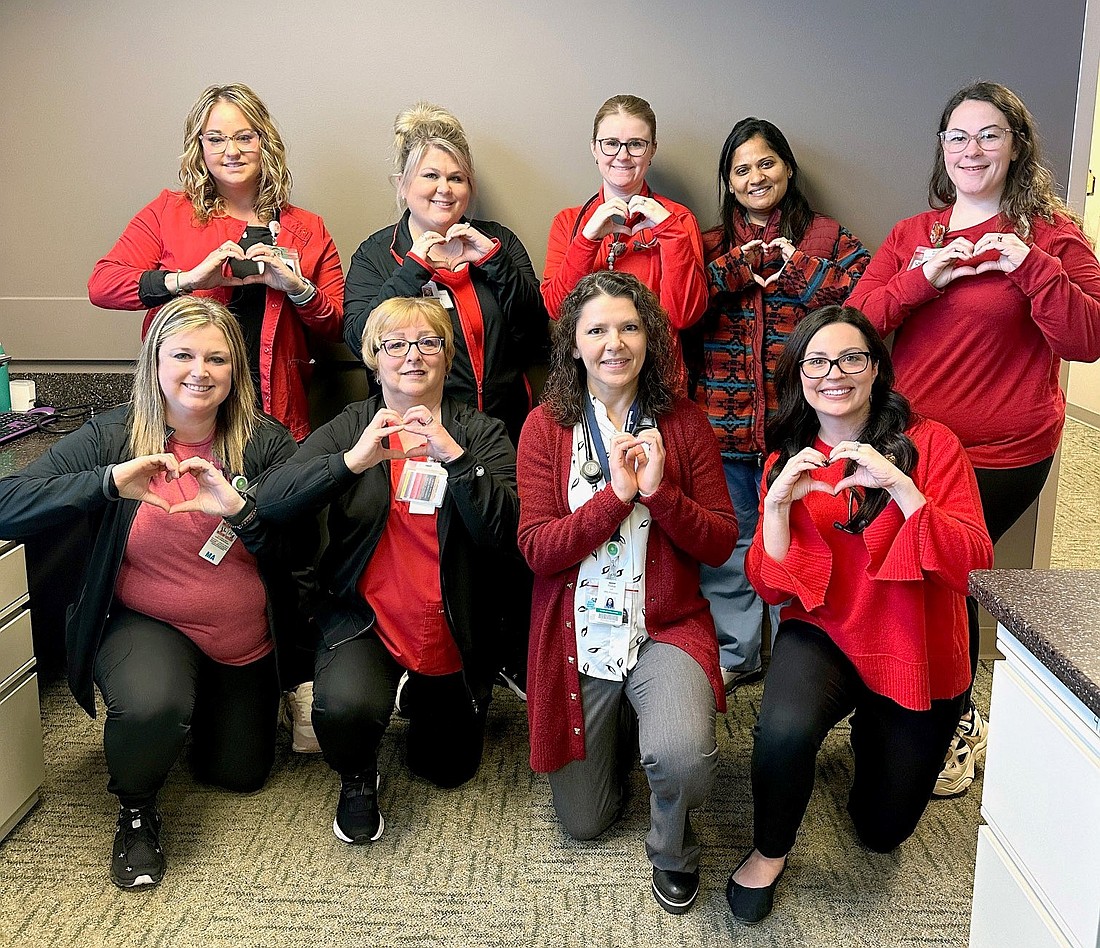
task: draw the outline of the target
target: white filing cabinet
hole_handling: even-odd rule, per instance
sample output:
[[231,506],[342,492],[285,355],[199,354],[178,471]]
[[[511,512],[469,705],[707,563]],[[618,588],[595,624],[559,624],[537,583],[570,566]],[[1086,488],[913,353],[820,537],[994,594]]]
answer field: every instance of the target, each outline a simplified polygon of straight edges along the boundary
[[37,801],[44,776],[43,748],[37,674],[33,671],[35,663],[28,600],[24,547],[13,542],[0,540],[0,839],[4,838]]
[[990,714],[992,725],[983,789],[982,814],[986,822],[979,832],[970,941],[971,948],[1062,948],[1100,948],[1100,720],[1003,626],[998,629],[998,646],[1006,658],[995,667]]

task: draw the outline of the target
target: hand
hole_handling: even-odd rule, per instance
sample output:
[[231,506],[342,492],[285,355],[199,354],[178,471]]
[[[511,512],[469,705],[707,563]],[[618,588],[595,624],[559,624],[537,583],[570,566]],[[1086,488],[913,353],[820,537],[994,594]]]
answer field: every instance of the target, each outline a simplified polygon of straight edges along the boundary
[[778,237],[764,245],[767,249],[776,250],[780,253],[784,264],[790,260],[796,249],[795,245],[788,239],[784,237]]
[[495,244],[493,240],[487,237],[469,223],[460,221],[450,227],[446,235],[446,242],[433,249],[445,261],[448,268],[454,270],[463,263],[473,264],[493,250]]
[[963,277],[975,275],[978,271],[975,267],[965,264],[976,256],[975,245],[967,239],[960,237],[940,249],[921,266],[926,279],[937,289],[942,290],[953,280]]
[[982,236],[974,245],[974,256],[978,257],[987,252],[996,252],[997,256],[979,263],[975,269],[976,274],[995,270],[1007,273],[1018,268],[1030,252],[1031,247],[1022,240],[1014,233],[995,233],[991,232]]
[[811,477],[811,472],[826,466],[831,462],[822,453],[811,447],[806,447],[790,458],[781,472],[768,489],[765,499],[765,507],[777,510],[788,508],[795,502],[801,500],[811,492],[816,491],[834,493],[833,487],[823,481],[815,480]]
[[218,468],[210,462],[202,458],[194,457],[181,461],[175,476],[181,478],[185,475],[193,476],[200,488],[195,498],[171,505],[169,509],[170,514],[195,511],[213,516],[228,517],[238,513],[245,507],[245,500],[229,483]]
[[426,442],[406,450],[408,456],[424,454],[442,463],[454,461],[464,453],[464,449],[456,442],[442,424],[441,419],[435,417],[427,407],[420,405],[407,410],[402,419],[403,428],[406,434],[423,437]]
[[352,473],[360,474],[383,460],[407,457],[405,450],[385,447],[382,443],[387,437],[396,437],[405,427],[400,416],[389,408],[382,408],[367,425],[354,446],[344,453],[343,460]]
[[306,291],[308,284],[274,249],[271,245],[261,243],[251,246],[245,253],[246,259],[264,263],[263,273],[255,277],[246,277],[243,282],[261,282],[278,291],[298,297]]
[[742,258],[744,262],[754,274],[762,265],[764,258],[763,248],[765,243],[761,240],[757,239],[748,242],[739,248]]
[[624,503],[632,503],[639,490],[637,467],[639,456],[644,457],[644,451],[639,440],[626,432],[618,432],[612,436],[608,456],[612,488],[617,497]]
[[661,203],[654,198],[636,194],[631,197],[627,205],[631,216],[641,215],[641,220],[633,223],[630,230],[632,235],[646,228],[653,228],[668,218],[671,214]]
[[195,267],[180,274],[178,278],[180,283],[189,290],[208,289],[224,286],[236,286],[264,282],[262,275],[253,275],[242,279],[225,274],[225,262],[230,259],[246,260],[246,254],[238,244],[232,241],[227,241],[209,253],[205,259]]
[[[740,248],[742,256],[749,268],[754,281],[763,288],[767,289],[772,285],[777,282],[786,264],[795,248],[786,238],[777,238],[767,243],[760,240],[750,241]],[[765,264],[774,259],[776,253],[782,258],[782,265],[773,273],[765,277],[756,271],[763,269]]]
[[835,495],[850,487],[881,488],[892,492],[903,480],[911,480],[896,467],[892,459],[881,454],[871,445],[854,441],[842,441],[832,449],[829,459],[829,463],[844,459],[854,460],[857,466],[853,473],[841,479],[833,489]]
[[138,457],[115,465],[111,471],[112,480],[120,496],[127,499],[136,500],[158,508],[166,512],[170,512],[170,504],[151,489],[157,481],[167,482],[178,477],[178,463],[173,454],[159,454]]
[[431,230],[422,232],[419,236],[414,239],[410,252],[414,254],[423,261],[429,262],[433,262],[431,252],[433,248],[440,244],[445,242],[446,238],[437,232]]
[[662,482],[666,456],[661,434],[657,428],[645,428],[637,433],[637,440],[643,449],[635,468],[639,493],[646,495],[654,494]]
[[630,234],[630,229],[625,226],[626,219],[631,215],[627,202],[619,198],[612,198],[597,207],[595,211],[582,230],[583,236],[592,241],[598,241],[610,233]]

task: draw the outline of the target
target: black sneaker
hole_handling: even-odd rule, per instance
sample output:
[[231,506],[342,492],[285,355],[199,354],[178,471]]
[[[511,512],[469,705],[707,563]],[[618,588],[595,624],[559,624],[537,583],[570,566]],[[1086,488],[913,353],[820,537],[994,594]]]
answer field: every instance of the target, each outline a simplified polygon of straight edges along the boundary
[[157,885],[164,875],[165,861],[159,840],[161,820],[154,804],[139,808],[121,807],[116,828],[113,847],[111,870],[111,879],[116,886],[125,889],[147,888]]
[[378,806],[377,797],[378,777],[368,779],[360,776],[342,778],[340,797],[333,823],[333,831],[337,838],[349,844],[361,844],[378,840],[383,835],[384,821]]
[[503,668],[498,672],[495,683],[510,690],[522,701],[526,702],[527,698],[526,691],[526,668],[515,669]]

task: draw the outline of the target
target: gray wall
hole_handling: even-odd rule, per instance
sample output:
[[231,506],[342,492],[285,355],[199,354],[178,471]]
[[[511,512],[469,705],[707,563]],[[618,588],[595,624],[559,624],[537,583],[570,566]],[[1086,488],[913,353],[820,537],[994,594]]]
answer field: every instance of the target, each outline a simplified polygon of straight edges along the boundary
[[521,236],[540,270],[550,218],[561,206],[585,200],[599,184],[587,147],[592,113],[607,95],[626,90],[649,98],[658,114],[660,145],[651,178],[658,189],[693,206],[705,228],[715,217],[714,169],[719,147],[733,121],[751,112],[772,119],[789,135],[816,202],[875,247],[896,219],[922,209],[938,111],[952,90],[975,77],[999,79],[1017,90],[1039,118],[1059,180],[1067,178],[1086,0],[975,0],[967,4],[807,0],[679,3],[651,0],[612,5],[549,0],[536,5],[469,0],[459,6],[341,0],[303,4],[88,2],[5,0],[0,6],[0,169],[0,338],[21,369],[66,361],[128,360],[136,350],[140,315],[97,311],[85,298],[86,276],[135,212],[175,178],[184,115],[200,90],[211,81],[246,81],[266,100],[288,141],[296,202],[325,216],[346,264],[361,238],[395,217],[388,159],[392,117],[418,96],[446,104],[463,120],[472,142],[481,185],[480,214],[504,221]]

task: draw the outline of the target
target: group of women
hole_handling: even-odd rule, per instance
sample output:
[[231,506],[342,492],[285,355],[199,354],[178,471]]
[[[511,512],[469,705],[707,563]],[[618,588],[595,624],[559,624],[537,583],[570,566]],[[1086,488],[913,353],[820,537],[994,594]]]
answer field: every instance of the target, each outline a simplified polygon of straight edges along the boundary
[[[88,281],[95,304],[148,311],[131,406],[98,417],[19,473],[0,480],[0,535],[18,536],[82,515],[96,523],[96,545],[68,629],[70,686],[93,716],[95,684],[103,697],[109,788],[120,800],[110,877],[123,889],[156,885],[165,872],[156,795],[189,735],[196,777],[236,791],[259,789],[273,763],[278,693],[305,681],[307,722],[341,785],[332,831],[348,844],[380,838],[378,746],[397,705],[406,716],[409,769],[440,787],[457,787],[477,773],[494,679],[525,639],[532,768],[547,773],[555,812],[569,836],[592,839],[620,817],[631,765],[640,758],[649,784],[653,898],[669,913],[686,913],[699,893],[699,845],[690,816],[712,790],[716,766],[715,718],[733,688],[762,674],[761,639],[769,607],[773,643],[753,745],[754,842],[726,884],[733,917],[749,925],[767,916],[812,791],[817,751],[831,727],[850,714],[854,772],[848,808],[861,841],[886,852],[911,835],[931,796],[965,790],[987,734],[969,695],[977,654],[976,613],[966,597],[968,572],[991,565],[993,544],[1043,487],[1064,419],[1059,360],[1100,358],[1100,264],[1042,164],[1033,119],[1010,89],[982,82],[960,91],[943,110],[929,192],[932,210],[899,223],[873,258],[847,228],[811,209],[789,141],[773,123],[749,117],[734,125],[719,158],[720,224],[702,235],[693,214],[646,184],[657,146],[656,117],[644,99],[618,94],[597,111],[590,148],[603,183],[590,199],[553,219],[541,288],[523,244],[503,224],[467,217],[477,181],[465,132],[450,112],[422,103],[400,114],[394,129],[399,219],[363,241],[346,274],[321,219],[290,204],[282,141],[264,105],[244,85],[210,87],[187,116],[180,192],[166,191],[137,215]],[[368,367],[373,393],[310,433],[307,397],[311,338],[342,339]],[[550,370],[537,408],[525,372],[548,357]],[[305,668],[282,659],[306,638],[314,651]],[[319,519],[327,542],[314,560]]]

